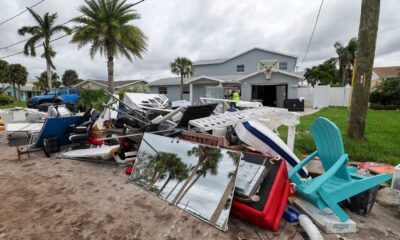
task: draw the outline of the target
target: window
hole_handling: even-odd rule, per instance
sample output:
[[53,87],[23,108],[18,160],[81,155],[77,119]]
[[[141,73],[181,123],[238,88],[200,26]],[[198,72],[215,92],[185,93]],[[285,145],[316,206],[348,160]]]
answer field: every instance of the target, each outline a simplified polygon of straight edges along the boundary
[[70,94],[76,94],[77,93],[76,88],[70,88],[69,91]]
[[159,90],[159,94],[167,94],[167,87],[159,87],[158,90]]
[[61,88],[60,90],[59,88],[58,95],[66,95],[67,93],[67,89],[63,88]]
[[279,70],[287,70],[287,62],[279,62]]
[[237,65],[237,72],[244,72],[244,65],[243,64],[241,65]]
[[184,86],[183,89],[183,94],[190,94],[190,87],[188,86]]

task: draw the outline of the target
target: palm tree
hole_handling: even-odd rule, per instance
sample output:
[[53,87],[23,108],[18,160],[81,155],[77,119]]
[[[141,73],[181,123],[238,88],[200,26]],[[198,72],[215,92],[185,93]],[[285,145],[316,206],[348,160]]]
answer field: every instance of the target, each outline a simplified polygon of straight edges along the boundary
[[8,73],[7,75],[8,81],[13,87],[13,91],[15,99],[19,101],[20,96],[19,95],[21,94],[16,95],[16,88],[15,86],[17,83],[18,87],[18,91],[19,93],[20,85],[25,85],[27,81],[28,73],[25,67],[20,64],[10,64],[8,67]]
[[53,63],[52,58],[55,57],[56,53],[50,44],[52,35],[60,32],[71,33],[71,29],[65,26],[61,25],[55,25],[55,21],[57,18],[57,13],[51,14],[47,13],[42,17],[40,16],[31,9],[27,8],[35,20],[38,25],[30,26],[25,26],[19,29],[18,33],[23,36],[26,34],[33,35],[26,43],[24,47],[24,55],[36,56],[36,52],[35,50],[37,42],[43,40],[43,44],[44,52],[41,57],[46,59],[47,79],[49,88],[52,88],[51,74],[51,70],[56,68]]
[[[47,73],[46,71],[43,72],[39,75],[41,76],[36,76],[37,82],[34,83],[34,86],[37,92],[38,91],[44,90],[48,88]],[[58,87],[60,86],[60,82],[56,80],[60,79],[59,78],[58,74],[56,72],[52,72],[51,77],[52,86],[57,87]]]
[[166,171],[167,171],[168,175],[167,179],[163,185],[160,189],[158,193],[158,195],[160,195],[171,180],[177,180],[177,182],[180,182],[184,180],[188,177],[188,169],[187,165],[183,163],[179,157],[175,154],[173,155],[177,156],[173,158]]
[[[194,147],[188,151],[188,156],[194,155],[199,158],[197,165],[192,168],[189,176],[171,203],[177,205],[181,201],[189,190],[198,180],[201,176],[205,177],[209,172],[212,176],[217,174],[218,165],[222,157],[221,149],[213,147],[200,145],[198,147]],[[193,177],[195,177],[193,181]]]
[[192,66],[192,62],[187,58],[183,57],[179,57],[175,59],[174,62],[170,63],[171,71],[171,72],[176,74],[180,76],[181,77],[180,88],[180,99],[183,100],[183,81],[184,77],[190,77],[193,73]]
[[341,42],[335,42],[334,46],[336,50],[337,56],[338,54],[339,68],[339,72],[341,80],[344,86],[348,81],[349,77],[349,72],[351,72],[354,65],[355,58],[357,49],[357,40],[356,38],[352,38],[345,47]]
[[7,83],[8,81],[8,62],[4,61],[5,60],[0,60],[0,83]]
[[62,82],[64,86],[72,86],[78,83],[79,83],[79,78],[77,73],[76,72],[76,71],[70,69],[65,71],[62,77]]
[[109,92],[114,93],[114,57],[121,55],[132,61],[131,55],[142,59],[142,55],[146,50],[146,37],[139,28],[129,23],[132,20],[140,19],[140,15],[132,8],[135,4],[130,4],[125,0],[116,0],[112,1],[100,0],[85,0],[86,5],[80,7],[80,11],[84,16],[78,17],[72,20],[80,25],[75,27],[75,32],[71,41],[78,44],[79,48],[91,43],[90,54],[92,59],[97,52],[106,56],[108,73],[108,88]]

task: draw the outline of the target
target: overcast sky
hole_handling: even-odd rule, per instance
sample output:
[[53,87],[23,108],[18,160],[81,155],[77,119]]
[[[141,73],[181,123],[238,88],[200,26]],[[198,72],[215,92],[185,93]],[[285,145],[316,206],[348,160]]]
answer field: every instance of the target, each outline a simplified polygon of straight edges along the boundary
[[[147,0],[135,7],[142,18],[132,23],[139,26],[148,38],[148,50],[142,59],[136,59],[132,62],[120,57],[115,62],[115,80],[142,79],[150,81],[163,77],[172,76],[169,69],[169,64],[175,57],[184,56],[192,60],[209,59],[229,57],[254,47],[259,47],[297,55],[299,65],[304,55],[317,13],[320,4],[320,0],[271,0],[267,1],[257,0],[238,1],[231,0]],[[302,69],[317,64],[335,55],[333,45],[336,40],[346,44],[350,38],[357,36],[360,16],[361,0],[325,0],[312,45],[306,60],[300,68]],[[383,66],[400,65],[400,13],[400,1],[392,0],[381,1],[381,7],[375,66]],[[75,69],[82,79],[107,79],[107,71],[105,58],[99,55],[91,59],[88,52],[88,47],[80,49],[74,44],[69,43],[70,37],[52,43],[57,54],[54,60],[59,76],[67,69]],[[78,7],[83,4],[83,0],[66,1],[46,0],[33,9],[40,14],[58,12],[58,23],[62,23],[79,14]],[[24,14],[0,26],[0,48],[25,38],[17,35],[17,29],[25,25],[32,25],[33,20],[29,13]],[[30,80],[45,70],[45,60],[38,57],[34,58],[19,55],[2,60],[12,63],[20,63],[27,66]],[[7,19],[25,8],[34,4],[40,0],[16,0],[10,1],[2,0],[2,7],[0,11],[0,21]],[[0,50],[0,57],[23,50],[23,43],[6,50]],[[133,4],[137,0],[127,0]],[[39,57],[43,49],[38,49]]]

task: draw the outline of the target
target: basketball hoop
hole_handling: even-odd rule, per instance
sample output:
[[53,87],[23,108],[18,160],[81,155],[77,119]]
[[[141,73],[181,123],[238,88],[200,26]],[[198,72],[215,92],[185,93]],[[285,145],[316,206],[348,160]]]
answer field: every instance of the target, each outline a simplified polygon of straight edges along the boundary
[[259,72],[263,72],[265,74],[266,78],[267,79],[271,79],[272,72],[276,70],[278,70],[279,61],[277,60],[261,60],[259,63]]
[[271,79],[272,71],[272,66],[264,66],[264,73],[266,77],[266,79]]

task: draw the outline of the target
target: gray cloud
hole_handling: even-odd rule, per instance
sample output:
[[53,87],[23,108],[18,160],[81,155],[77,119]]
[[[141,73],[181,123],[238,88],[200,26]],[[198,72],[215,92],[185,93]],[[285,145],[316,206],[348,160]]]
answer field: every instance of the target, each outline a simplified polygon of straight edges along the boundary
[[[304,54],[316,16],[320,1],[297,0],[299,1],[281,0],[259,1],[260,0],[238,1],[219,0],[221,1],[205,0],[188,1],[182,0],[165,1],[157,0],[147,0],[135,7],[143,19],[133,22],[142,29],[148,38],[148,50],[142,59],[135,59],[131,62],[123,58],[116,59],[115,66],[116,79],[129,79],[142,78],[150,80],[172,75],[169,70],[169,64],[175,57],[186,56],[193,60],[228,57],[256,46],[289,53],[298,56],[300,62]],[[361,4],[361,0],[350,1],[338,0],[336,1],[325,1],[318,26],[308,56],[301,68],[309,67],[335,55],[333,45],[336,40],[345,43],[351,38],[357,36]],[[381,2],[381,11],[375,65],[399,65],[400,39],[400,15],[396,14],[400,6],[400,2],[395,0],[386,0]],[[70,37],[54,42],[57,55],[54,61],[60,76],[66,69],[76,69],[82,78],[107,79],[106,59],[98,54],[93,60],[88,55],[88,46],[78,50],[77,45],[69,43]],[[65,1],[47,0],[35,8],[38,13],[57,12],[60,24],[79,14],[78,8],[84,1]],[[26,13],[0,27],[0,47],[24,39],[15,32],[19,27],[32,24],[32,17]],[[27,66],[31,79],[45,70],[45,61],[39,57],[35,58],[20,55],[4,59],[11,63],[18,62]],[[37,2],[39,0],[17,0],[15,1],[5,1],[0,11],[1,20],[6,18]],[[22,50],[23,45],[19,45],[7,50],[0,50],[0,57]]]

